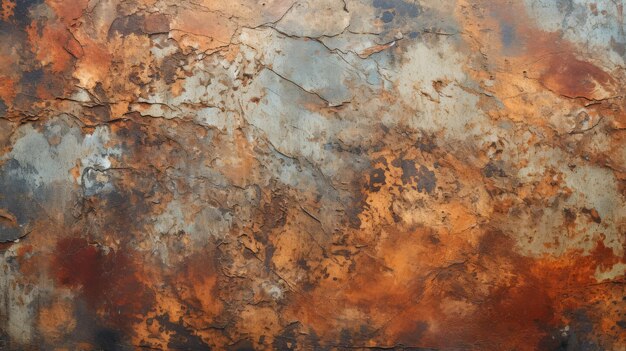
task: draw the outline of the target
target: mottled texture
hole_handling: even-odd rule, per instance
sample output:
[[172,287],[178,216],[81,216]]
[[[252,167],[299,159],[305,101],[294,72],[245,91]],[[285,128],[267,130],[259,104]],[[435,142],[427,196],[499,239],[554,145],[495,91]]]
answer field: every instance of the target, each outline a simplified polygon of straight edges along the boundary
[[180,0],[0,0],[0,327],[0,350],[345,350],[374,349],[447,350],[626,350],[626,31],[623,0]]

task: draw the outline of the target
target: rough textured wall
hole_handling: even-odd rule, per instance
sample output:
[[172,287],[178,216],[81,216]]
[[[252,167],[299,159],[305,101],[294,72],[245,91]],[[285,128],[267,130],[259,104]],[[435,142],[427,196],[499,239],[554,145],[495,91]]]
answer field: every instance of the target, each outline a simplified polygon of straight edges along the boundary
[[626,101],[626,41],[623,0],[420,0],[0,0],[0,350],[329,350],[366,349],[466,350],[626,350]]

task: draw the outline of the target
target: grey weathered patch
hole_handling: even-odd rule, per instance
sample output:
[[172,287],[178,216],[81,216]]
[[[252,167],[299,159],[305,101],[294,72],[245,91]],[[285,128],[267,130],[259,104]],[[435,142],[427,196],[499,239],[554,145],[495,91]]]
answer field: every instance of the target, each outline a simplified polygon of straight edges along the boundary
[[14,159],[10,159],[5,162],[0,169],[0,242],[5,242],[14,241],[29,233],[31,229],[30,223],[39,217],[41,208],[33,197],[32,189],[27,181],[18,174],[32,174],[36,171],[31,167],[23,167]]
[[284,36],[270,29],[256,30],[246,30],[242,31],[240,39],[244,44],[254,47],[260,54],[260,61],[269,69],[284,79],[290,81],[298,87],[325,100],[331,106],[337,106],[350,101],[354,97],[356,87],[364,84],[362,75],[351,66],[337,54],[328,51],[326,47],[319,42],[309,39],[296,39]]

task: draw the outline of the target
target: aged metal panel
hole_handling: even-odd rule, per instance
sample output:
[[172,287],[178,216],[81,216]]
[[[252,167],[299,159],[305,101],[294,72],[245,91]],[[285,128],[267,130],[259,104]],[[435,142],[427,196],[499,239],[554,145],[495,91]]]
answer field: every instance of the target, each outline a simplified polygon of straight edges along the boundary
[[626,99],[626,32],[623,0],[231,0],[0,0],[0,350],[323,350],[368,349],[455,350],[626,350]]

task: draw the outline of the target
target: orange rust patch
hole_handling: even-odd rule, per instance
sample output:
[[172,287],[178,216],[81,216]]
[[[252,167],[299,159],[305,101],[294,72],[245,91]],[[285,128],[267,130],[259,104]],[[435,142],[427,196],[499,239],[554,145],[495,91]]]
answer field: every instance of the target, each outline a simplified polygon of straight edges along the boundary
[[46,2],[49,6],[53,8],[56,14],[59,18],[66,26],[70,27],[76,19],[82,16],[84,11],[87,7],[89,0],[78,0],[70,2],[65,1],[61,0],[46,0]]
[[66,335],[74,332],[77,325],[73,315],[73,307],[68,301],[64,301],[55,301],[49,306],[42,307],[39,313],[38,320],[39,330],[44,336],[47,341],[51,343],[60,343]]
[[3,21],[8,22],[9,22],[10,18],[14,15],[14,11],[16,4],[14,0],[3,0],[1,3],[1,16]]
[[8,102],[13,101],[17,93],[16,88],[15,90],[16,83],[14,79],[10,77],[6,76],[0,76],[0,80],[3,84],[0,84],[0,98],[3,100]]

